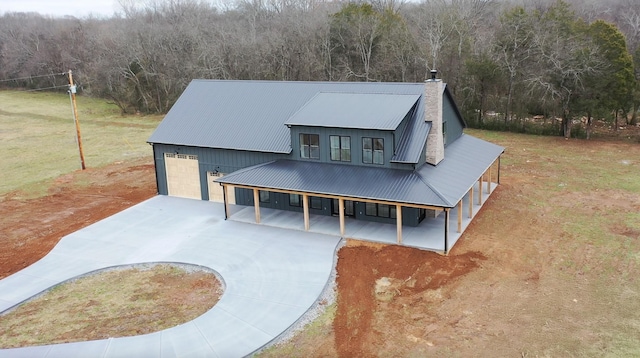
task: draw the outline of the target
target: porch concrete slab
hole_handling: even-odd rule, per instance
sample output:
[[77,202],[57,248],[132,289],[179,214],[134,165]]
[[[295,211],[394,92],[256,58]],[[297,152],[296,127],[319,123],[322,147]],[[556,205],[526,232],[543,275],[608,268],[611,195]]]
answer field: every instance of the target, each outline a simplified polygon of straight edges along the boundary
[[63,238],[50,254],[29,267],[0,281],[0,312],[13,307],[59,283],[96,270],[124,265],[159,262],[171,262],[195,265],[214,270],[221,276],[226,288],[218,304],[193,321],[159,332],[146,335],[76,343],[0,350],[0,357],[129,357],[133,356],[156,357],[241,357],[252,353],[267,344],[287,329],[316,302],[326,286],[335,263],[335,250],[340,241],[340,237],[223,220],[224,209],[222,204],[196,200],[159,196],[153,198]]
[[[418,226],[414,227],[404,225],[402,229],[403,235],[402,245],[439,252],[445,251],[444,245],[445,219],[444,211],[437,218],[425,218]],[[345,217],[345,233],[343,237],[389,244],[397,244],[397,230],[395,224],[372,222]],[[462,230],[458,233],[458,207],[452,208],[450,212],[448,239],[448,249],[452,248],[462,235],[472,220],[479,212],[499,184],[492,182],[488,193],[486,181],[483,187],[482,203],[478,205],[478,197],[479,183],[474,184],[473,211],[473,216],[469,218],[469,192],[463,199],[462,214]],[[267,208],[260,208],[261,218],[260,226],[271,226],[304,231],[304,221],[302,212],[285,211]],[[310,214],[310,232],[340,236],[339,217],[331,216]],[[233,208],[230,220],[255,224],[255,210],[253,206],[231,206]]]

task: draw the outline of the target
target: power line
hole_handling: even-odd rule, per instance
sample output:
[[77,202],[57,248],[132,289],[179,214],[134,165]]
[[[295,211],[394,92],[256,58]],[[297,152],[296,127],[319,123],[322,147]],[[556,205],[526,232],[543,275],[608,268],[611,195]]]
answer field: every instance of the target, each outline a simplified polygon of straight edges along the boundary
[[0,82],[6,82],[22,80],[29,79],[40,78],[44,77],[59,76],[68,74],[65,72],[61,72],[63,73],[56,73],[44,75],[29,76],[25,77],[16,78],[0,80]]
[[50,89],[60,88],[64,87],[67,88],[70,86],[67,84],[63,85],[61,85],[48,87],[32,89],[18,90],[13,90],[12,88],[12,91],[24,92],[28,92],[45,90]]

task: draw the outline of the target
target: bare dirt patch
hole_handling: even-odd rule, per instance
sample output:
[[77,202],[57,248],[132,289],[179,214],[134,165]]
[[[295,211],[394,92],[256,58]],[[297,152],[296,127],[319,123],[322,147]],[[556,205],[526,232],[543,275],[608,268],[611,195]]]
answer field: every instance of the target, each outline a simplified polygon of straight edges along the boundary
[[79,171],[59,177],[48,187],[46,196],[30,199],[27,193],[16,191],[6,194],[0,202],[0,238],[0,279],[10,275],[30,265],[46,255],[64,236],[125,209],[155,195],[156,191],[153,165],[149,159],[118,163],[98,168],[90,168],[84,171]]
[[407,306],[419,306],[444,299],[441,287],[451,284],[458,278],[476,268],[485,257],[481,253],[472,252],[446,257],[435,253],[397,246],[387,246],[361,245],[357,242],[353,241],[339,251],[337,272],[338,302],[336,316],[333,322],[333,327],[337,354],[342,357],[361,357],[376,356],[381,344],[385,344],[386,338],[391,332],[387,329],[395,329],[398,323],[403,322],[403,330],[414,333],[406,336],[418,343],[421,339],[420,327],[426,318],[425,314],[411,313],[405,318]]
[[160,331],[189,321],[203,314],[217,303],[222,293],[222,285],[213,273],[205,271],[190,272],[184,268],[171,265],[163,264],[149,267],[109,270],[80,278],[57,286],[38,297],[23,304],[0,318],[0,348],[11,348],[37,345],[63,343],[139,335]]

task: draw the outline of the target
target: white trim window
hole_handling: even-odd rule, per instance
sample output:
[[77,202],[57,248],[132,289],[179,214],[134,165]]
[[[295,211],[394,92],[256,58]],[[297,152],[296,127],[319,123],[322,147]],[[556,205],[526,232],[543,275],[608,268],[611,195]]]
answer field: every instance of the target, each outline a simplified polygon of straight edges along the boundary
[[375,164],[384,165],[384,138],[375,138],[363,137],[362,140],[363,145],[362,162],[366,164]]
[[348,136],[344,136],[330,135],[330,159],[333,161],[338,161],[351,162],[351,138]]
[[301,133],[299,137],[300,139],[300,157],[306,159],[319,159],[319,152],[320,154],[319,145],[319,134],[303,134]]

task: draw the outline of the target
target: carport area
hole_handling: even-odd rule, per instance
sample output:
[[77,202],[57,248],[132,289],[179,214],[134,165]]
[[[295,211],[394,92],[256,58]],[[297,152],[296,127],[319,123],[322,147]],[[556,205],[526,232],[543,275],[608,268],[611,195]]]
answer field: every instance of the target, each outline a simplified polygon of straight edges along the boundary
[[328,282],[335,263],[335,252],[341,238],[334,236],[224,220],[223,204],[165,196],[157,196],[86,228],[67,236],[43,259],[21,271],[0,281],[0,313],[5,311],[57,284],[93,271],[115,266],[157,262],[171,262],[198,265],[214,270],[224,279],[225,291],[219,302],[205,314],[187,323],[162,331],[146,335],[75,343],[0,350],[0,357],[192,357],[241,357],[255,352],[282,334],[315,304]]

